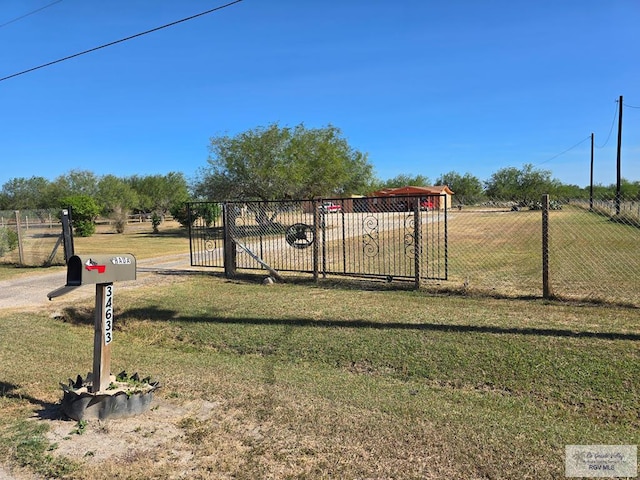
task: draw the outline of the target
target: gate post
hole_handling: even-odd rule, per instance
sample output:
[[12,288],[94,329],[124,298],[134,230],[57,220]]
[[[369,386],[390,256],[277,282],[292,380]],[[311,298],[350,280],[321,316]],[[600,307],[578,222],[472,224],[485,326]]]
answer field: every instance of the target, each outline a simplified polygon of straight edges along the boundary
[[313,259],[313,278],[316,283],[319,279],[319,235],[318,237],[320,218],[320,212],[318,206],[318,202],[315,200],[311,200],[311,204],[313,211],[313,235],[314,241],[312,245]]
[[224,238],[224,270],[226,278],[233,278],[236,274],[236,245],[231,233],[231,229],[235,227],[235,212],[231,212],[234,206],[227,203],[223,203],[223,208],[224,228],[223,226]]
[[415,289],[421,289],[421,271],[422,249],[421,220],[420,197],[417,197],[414,207],[414,242],[415,246],[414,253]]

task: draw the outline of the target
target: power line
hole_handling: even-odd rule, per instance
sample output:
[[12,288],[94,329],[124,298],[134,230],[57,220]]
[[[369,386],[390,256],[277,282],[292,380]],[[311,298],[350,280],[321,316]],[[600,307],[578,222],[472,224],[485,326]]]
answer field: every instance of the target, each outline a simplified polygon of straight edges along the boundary
[[551,161],[572,150],[591,138],[590,134],[589,136],[583,139],[574,145],[563,151],[544,161],[538,163],[535,165],[540,165]]
[[615,106],[613,118],[608,136],[604,144],[599,146],[595,145],[596,148],[600,149],[604,148],[607,144],[611,136],[617,115],[618,109],[618,105],[617,107],[618,100],[615,101],[616,106]]
[[640,109],[640,106],[635,106],[624,103],[623,104],[624,106],[630,108],[636,109]]
[[40,69],[77,57],[111,46],[151,33],[188,21],[231,6],[240,2],[243,0],[235,0],[226,4],[170,23],[124,38],[83,51],[66,57],[31,68],[5,77],[0,78],[0,82]]
[[63,0],[56,0],[35,10],[29,12],[13,19],[4,23],[0,24],[0,28],[4,27],[10,24],[18,21],[24,18],[34,14],[54,5],[55,4],[59,3]]

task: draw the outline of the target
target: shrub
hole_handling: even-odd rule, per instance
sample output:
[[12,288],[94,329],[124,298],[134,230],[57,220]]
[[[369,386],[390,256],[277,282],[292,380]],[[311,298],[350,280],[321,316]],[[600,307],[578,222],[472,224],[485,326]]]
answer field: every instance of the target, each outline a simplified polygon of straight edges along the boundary
[[159,232],[159,228],[158,228],[162,221],[162,219],[161,215],[159,215],[157,211],[154,211],[152,216],[151,219],[153,231],[153,233],[157,233]]
[[0,257],[16,249],[18,245],[18,236],[17,232],[11,229],[4,227],[0,228]]
[[61,199],[61,206],[64,208],[68,206],[71,207],[72,216],[72,222],[75,234],[81,237],[87,237],[95,234],[95,220],[100,212],[100,208],[95,200],[91,197],[87,195],[72,195]]
[[170,208],[170,212],[174,219],[178,221],[183,227],[187,228],[191,226],[197,217],[194,211],[192,209],[190,217],[186,203],[180,203],[174,205]]

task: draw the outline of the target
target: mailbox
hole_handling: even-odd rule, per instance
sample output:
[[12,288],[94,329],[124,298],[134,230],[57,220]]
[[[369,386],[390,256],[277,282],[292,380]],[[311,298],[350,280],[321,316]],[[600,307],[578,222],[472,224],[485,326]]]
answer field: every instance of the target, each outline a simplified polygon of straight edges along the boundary
[[134,256],[130,254],[83,254],[81,255],[74,255],[70,257],[67,263],[67,274],[66,285],[48,294],[49,299],[63,295],[74,289],[83,285],[92,284],[108,284],[114,282],[136,280],[136,260]]
[[117,254],[111,255],[97,254],[95,255],[75,255],[70,258],[68,262],[67,279],[67,286],[77,286],[89,284],[96,284],[111,283],[121,281],[136,280],[136,260],[134,256],[130,254]]

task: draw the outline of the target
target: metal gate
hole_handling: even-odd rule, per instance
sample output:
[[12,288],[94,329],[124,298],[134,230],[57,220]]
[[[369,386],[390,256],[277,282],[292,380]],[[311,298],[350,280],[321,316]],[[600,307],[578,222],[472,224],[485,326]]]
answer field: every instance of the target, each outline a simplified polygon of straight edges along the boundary
[[253,201],[201,202],[189,203],[191,264],[195,266],[223,267],[229,276],[239,269],[263,269],[272,272],[303,272],[315,275],[341,275],[412,279],[419,283],[423,280],[446,280],[448,275],[447,252],[447,197],[435,195],[418,197],[374,197],[313,200],[257,202]]

